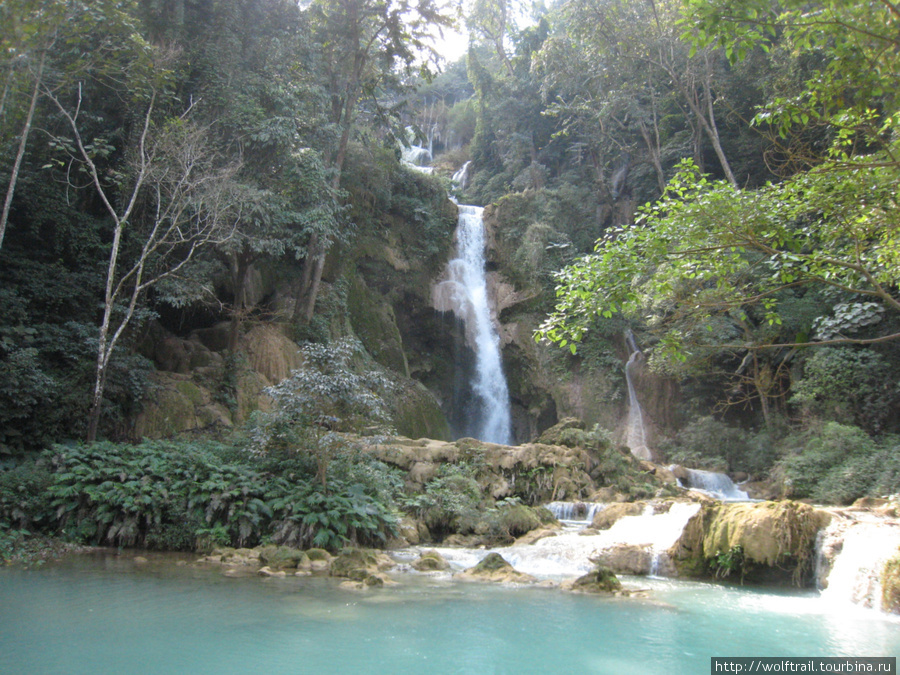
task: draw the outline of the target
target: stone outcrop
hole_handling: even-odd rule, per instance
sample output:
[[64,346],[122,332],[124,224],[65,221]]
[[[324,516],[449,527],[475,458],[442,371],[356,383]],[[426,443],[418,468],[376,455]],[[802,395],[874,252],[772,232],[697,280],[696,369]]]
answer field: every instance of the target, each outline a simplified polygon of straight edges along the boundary
[[597,569],[574,580],[565,582],[560,586],[564,590],[580,593],[586,593],[604,595],[611,595],[616,594],[622,591],[622,584],[613,572],[608,568],[601,565]]
[[586,449],[535,443],[528,443],[518,446],[507,446],[466,439],[450,442],[421,439],[394,438],[389,442],[372,446],[369,452],[380,460],[407,471],[406,482],[411,491],[419,491],[436,476],[442,464],[477,459],[480,466],[484,467],[478,479],[482,488],[495,499],[518,495],[526,503],[537,504],[559,499],[581,499],[593,489],[593,479],[583,470],[592,461]]
[[498,553],[490,553],[476,565],[457,574],[455,578],[467,581],[484,581],[508,584],[529,584],[536,583],[537,579],[530,575],[518,571]]
[[382,573],[394,567],[396,563],[383,552],[375,549],[349,548],[343,550],[331,563],[329,574],[335,577],[343,577],[355,581],[365,581],[368,577]]
[[816,537],[819,530],[827,525],[831,517],[828,513],[805,504],[790,501],[743,503],[702,502],[700,511],[689,520],[681,537],[668,553],[680,575],[698,577],[735,575],[753,580],[790,581],[797,585],[810,584]]
[[620,544],[600,552],[590,560],[596,563],[601,567],[609,569],[615,574],[638,575],[646,575],[650,573],[653,561],[653,554],[649,546],[642,546],[626,544]]
[[441,554],[434,550],[427,550],[422,552],[418,558],[410,564],[414,569],[421,572],[446,571],[450,569],[450,564]]
[[598,530],[604,530],[608,529],[618,521],[621,517],[640,515],[643,511],[644,507],[644,503],[640,502],[625,502],[621,503],[610,504],[595,514],[592,522],[591,527]]

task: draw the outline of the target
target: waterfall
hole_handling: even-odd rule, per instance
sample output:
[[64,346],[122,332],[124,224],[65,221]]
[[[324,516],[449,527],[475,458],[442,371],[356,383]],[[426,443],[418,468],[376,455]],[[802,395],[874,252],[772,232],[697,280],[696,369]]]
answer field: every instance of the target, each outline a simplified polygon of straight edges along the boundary
[[415,138],[415,132],[411,127],[407,127],[406,132],[410,146],[401,146],[401,162],[410,168],[423,173],[430,174],[434,171],[430,165],[433,157],[431,150],[431,142],[429,137],[429,147],[427,148],[414,144]]
[[643,360],[643,354],[637,346],[634,336],[629,329],[624,336],[629,350],[629,357],[625,369],[627,387],[629,399],[628,413],[627,417],[625,442],[635,456],[648,461],[653,459],[652,454],[646,443],[646,434],[641,407],[634,387],[632,374]]
[[464,191],[466,187],[468,179],[468,174],[471,163],[471,161],[465,162],[461,168],[454,173],[451,179],[451,184],[453,188],[460,191]]
[[485,271],[485,238],[481,207],[460,205],[457,229],[457,257],[449,262],[444,280],[433,288],[433,303],[436,310],[443,312],[453,312],[465,325],[466,343],[474,353],[475,363],[472,381],[467,384],[467,417],[466,424],[471,434],[480,440],[503,444],[511,443],[511,419],[508,389],[502,366],[499,337],[491,319]]
[[591,525],[595,514],[602,510],[606,505],[602,503],[586,502],[573,502],[553,501],[544,506],[561,522],[585,525]]
[[439,552],[456,568],[465,568],[474,565],[492,551],[499,553],[518,570],[542,578],[563,578],[586,574],[595,567],[595,560],[624,547],[641,549],[642,556],[641,569],[635,572],[641,574],[671,573],[671,566],[667,560],[666,552],[680,537],[689,519],[699,511],[700,505],[696,503],[672,503],[665,511],[657,513],[651,503],[641,515],[623,516],[609,529],[595,534],[566,530],[539,540],[532,544],[516,544],[506,547],[490,549],[438,548]]
[[749,497],[747,493],[737,488],[729,476],[722,473],[692,469],[686,469],[688,475],[686,487],[699,490],[721,501],[748,501]]
[[896,554],[900,548],[900,524],[895,520],[876,519],[862,513],[852,520],[848,520],[844,517],[835,517],[827,528],[819,533],[817,541],[817,582],[823,587],[822,598],[830,603],[846,605],[850,603],[875,610],[881,609],[881,585],[880,578],[887,560]]

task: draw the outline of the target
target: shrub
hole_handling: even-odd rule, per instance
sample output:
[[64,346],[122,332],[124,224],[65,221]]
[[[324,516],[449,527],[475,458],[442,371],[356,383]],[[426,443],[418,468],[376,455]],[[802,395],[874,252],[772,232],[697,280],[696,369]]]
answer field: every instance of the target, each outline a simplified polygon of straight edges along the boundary
[[897,384],[897,369],[882,355],[869,349],[856,349],[847,347],[817,349],[805,363],[803,377],[793,388],[794,393],[789,402],[800,407],[805,414],[861,427],[870,433],[878,433],[890,422],[900,400],[900,388]]
[[[0,475],[0,518],[9,530],[33,524],[44,531],[81,542],[123,546],[135,545],[172,550],[209,549],[217,545],[253,545],[269,539],[294,545],[339,548],[346,543],[382,543],[396,528],[391,495],[396,489],[395,476],[375,463],[358,462],[353,470],[346,468],[330,481],[332,491],[326,491],[302,462],[260,460],[217,443],[147,442],[134,446],[106,442],[89,445],[56,446],[36,461]],[[282,476],[267,470],[276,464],[286,471]]]
[[875,488],[881,469],[883,451],[861,428],[830,422],[821,425],[817,425],[788,441],[788,445],[794,446],[789,455],[778,463],[776,473],[780,478],[786,495],[795,498],[809,498],[828,503],[849,503],[858,498],[867,495]]

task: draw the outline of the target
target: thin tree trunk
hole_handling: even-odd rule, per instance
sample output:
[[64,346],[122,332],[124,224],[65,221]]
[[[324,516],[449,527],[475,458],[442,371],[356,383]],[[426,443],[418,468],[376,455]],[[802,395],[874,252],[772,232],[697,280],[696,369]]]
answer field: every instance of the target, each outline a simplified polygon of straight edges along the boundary
[[0,219],[0,249],[2,249],[3,240],[14,193],[32,124],[37,101],[40,94],[46,57],[46,52],[42,52],[37,73],[35,77],[35,83],[31,98],[30,103],[15,159],[13,165],[10,179]]
[[243,253],[235,255],[232,265],[232,276],[234,295],[234,300],[228,342],[228,350],[233,353],[237,350],[243,316],[246,308],[246,281],[250,268],[249,256]]

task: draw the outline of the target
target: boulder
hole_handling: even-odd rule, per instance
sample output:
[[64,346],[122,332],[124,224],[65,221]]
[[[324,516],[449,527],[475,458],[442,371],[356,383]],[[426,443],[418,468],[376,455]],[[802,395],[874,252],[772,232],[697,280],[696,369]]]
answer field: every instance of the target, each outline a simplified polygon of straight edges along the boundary
[[598,530],[605,530],[609,528],[622,517],[629,516],[639,515],[643,512],[645,504],[638,502],[632,503],[617,503],[608,505],[602,510],[596,513],[592,522],[591,527]]
[[608,568],[599,565],[597,569],[572,581],[566,582],[562,585],[562,589],[573,592],[609,595],[622,591],[622,587],[621,583],[614,573]]
[[450,569],[450,564],[441,554],[434,550],[426,550],[421,553],[419,557],[410,564],[416,570],[421,572],[440,571],[446,571]]
[[391,569],[396,563],[384,553],[375,549],[347,548],[342,551],[331,563],[329,575],[336,577],[343,577],[358,581],[363,581],[371,575]]
[[830,514],[806,504],[790,501],[735,503],[702,502],[701,509],[688,522],[681,537],[668,552],[680,574],[697,577],[726,576],[734,571],[740,573],[742,579],[755,580],[790,581],[797,585],[809,583],[815,554],[815,542],[818,531],[827,525],[831,518]]
[[476,565],[459,573],[455,577],[468,581],[486,581],[509,584],[536,583],[537,579],[530,575],[518,571],[498,553],[492,551]]
[[653,553],[648,546],[621,544],[601,551],[591,557],[591,561],[598,564],[601,568],[605,568],[616,574],[641,575],[649,574],[652,566]]
[[285,546],[265,546],[259,548],[259,562],[274,569],[310,569],[311,563],[310,559],[306,552]]

